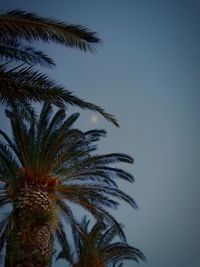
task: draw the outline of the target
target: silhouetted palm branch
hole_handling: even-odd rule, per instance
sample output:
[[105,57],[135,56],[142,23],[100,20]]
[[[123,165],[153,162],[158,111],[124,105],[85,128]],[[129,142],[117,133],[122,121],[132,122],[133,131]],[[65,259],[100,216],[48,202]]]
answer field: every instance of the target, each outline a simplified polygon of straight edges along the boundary
[[[78,25],[69,24],[49,18],[44,18],[32,13],[19,10],[13,10],[0,14],[0,57],[3,61],[0,66],[0,103],[7,105],[11,105],[15,103],[22,115],[27,117],[34,116],[33,111],[28,115],[30,108],[26,109],[31,102],[39,102],[46,101],[59,107],[63,107],[67,105],[77,106],[82,109],[87,109],[97,112],[105,117],[109,121],[118,127],[118,123],[114,116],[104,111],[101,107],[88,102],[77,97],[67,90],[50,79],[42,73],[33,69],[32,65],[39,64],[43,66],[51,66],[55,65],[52,59],[46,55],[41,51],[36,50],[31,46],[26,44],[39,40],[47,43],[51,42],[60,44],[85,51],[94,51],[94,45],[99,43],[100,39],[92,32],[85,27]],[[25,65],[17,67],[13,69],[8,66],[14,61],[22,61]],[[32,66],[27,68],[26,63]]]
[[16,40],[12,39],[8,39],[4,37],[0,37],[0,56],[2,60],[7,61],[15,61],[19,62],[21,61],[26,63],[32,65],[38,64],[42,66],[47,67],[55,66],[55,64],[53,60],[48,56],[41,51],[35,49],[31,46],[26,45]]
[[67,104],[72,106],[76,106],[82,109],[86,109],[94,111],[99,113],[116,126],[119,126],[114,116],[106,112],[100,107],[91,103],[85,101],[77,97],[63,87],[59,85],[54,81],[50,80],[47,76],[37,71],[30,67],[8,69],[3,65],[0,69],[0,103],[7,105],[11,105],[15,102],[17,106],[21,106],[25,111],[25,108],[31,101],[36,102],[40,102],[45,101],[53,104],[60,107],[63,107]]
[[51,18],[47,18],[41,17],[36,14],[19,10],[13,10],[4,13],[0,15],[0,32],[1,36],[8,38],[20,40],[25,40],[30,43],[34,40],[41,40],[44,42],[52,42],[60,44],[71,47],[77,48],[84,51],[93,51],[94,49],[93,43],[94,44],[100,43],[100,39],[97,37],[95,32],[92,32],[87,28],[80,25],[69,24]]

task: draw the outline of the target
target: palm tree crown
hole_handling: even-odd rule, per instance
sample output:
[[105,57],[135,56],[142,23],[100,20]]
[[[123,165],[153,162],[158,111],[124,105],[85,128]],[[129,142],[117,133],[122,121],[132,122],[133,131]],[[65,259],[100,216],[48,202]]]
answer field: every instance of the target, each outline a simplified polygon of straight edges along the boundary
[[[88,211],[99,221],[111,223],[120,229],[120,226],[114,218],[105,208],[116,208],[119,204],[117,199],[122,199],[134,208],[138,207],[133,199],[118,188],[116,183],[112,178],[119,177],[133,183],[132,175],[121,169],[110,166],[110,164],[120,162],[133,163],[133,159],[128,155],[120,153],[114,153],[103,155],[94,155],[96,148],[95,142],[101,137],[105,135],[105,131],[101,130],[93,130],[86,132],[82,132],[76,129],[72,129],[72,125],[77,118],[79,114],[74,114],[66,118],[64,109],[59,109],[51,119],[52,109],[51,104],[45,104],[38,119],[28,123],[24,120],[20,118],[14,110],[7,111],[7,115],[10,120],[12,128],[12,139],[0,129],[0,134],[5,141],[0,141],[0,176],[1,182],[5,184],[5,188],[1,190],[0,199],[0,207],[10,203],[14,210],[1,222],[0,229],[1,236],[0,247],[2,249],[7,237],[12,235],[11,229],[14,229],[16,220],[23,217],[26,222],[27,228],[34,227],[36,222],[34,218],[41,220],[48,220],[52,233],[56,232],[62,238],[62,221],[60,221],[57,210],[65,217],[72,227],[76,223],[72,210],[68,204],[71,202],[81,206]],[[17,224],[22,226],[22,221]],[[36,201],[33,206],[34,198]]]
[[[89,220],[84,216],[80,224],[76,225],[77,231],[74,236],[75,249],[75,253],[69,252],[65,249],[58,254],[57,259],[64,258],[74,267],[116,267],[119,263],[121,267],[124,260],[133,260],[139,263],[139,260],[145,260],[145,257],[142,252],[138,249],[128,244],[125,238],[121,238],[119,234],[118,228],[114,226],[107,226],[103,224],[96,222],[90,230],[89,227]],[[117,241],[117,236],[120,241]]]

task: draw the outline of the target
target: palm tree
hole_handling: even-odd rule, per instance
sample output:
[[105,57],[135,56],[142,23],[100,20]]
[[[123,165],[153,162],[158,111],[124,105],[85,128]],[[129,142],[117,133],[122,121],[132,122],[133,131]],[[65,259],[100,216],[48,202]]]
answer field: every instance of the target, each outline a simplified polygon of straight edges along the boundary
[[75,231],[76,220],[69,203],[73,203],[82,207],[93,215],[99,221],[103,223],[108,222],[115,226],[123,237],[120,226],[106,208],[117,208],[119,204],[118,200],[123,200],[133,207],[137,208],[135,201],[128,195],[119,189],[113,178],[118,177],[133,183],[133,176],[122,169],[116,168],[109,165],[120,162],[133,163],[133,159],[126,154],[114,153],[103,155],[95,155],[97,141],[106,134],[104,130],[97,129],[85,132],[71,128],[79,114],[73,114],[67,118],[63,109],[58,110],[52,117],[52,105],[45,103],[39,117],[31,122],[20,118],[15,110],[7,110],[6,113],[10,120],[12,131],[12,138],[0,129],[1,140],[0,145],[0,181],[5,185],[0,192],[0,208],[7,206],[11,211],[0,222],[0,253],[7,240],[7,266],[12,267],[32,266],[43,267],[48,266],[52,256],[54,236],[56,236],[62,245],[66,245],[64,235],[63,222],[60,218],[61,214]]
[[[33,68],[37,64],[50,67],[55,65],[54,61],[48,56],[42,52],[32,47],[32,42],[40,40],[47,43],[51,42],[70,47],[79,49],[83,51],[95,51],[94,45],[101,42],[96,33],[91,31],[85,27],[78,25],[64,23],[54,19],[41,17],[33,13],[17,10],[13,10],[0,15],[0,57],[1,61],[0,68],[0,103],[9,106],[15,106],[24,113],[28,112],[33,113],[30,103],[47,101],[59,107],[63,107],[67,104],[77,106],[82,109],[88,109],[99,113],[116,126],[119,126],[116,119],[110,114],[105,112],[101,107],[88,102],[81,99],[72,94],[72,92],[59,85],[54,81],[50,80],[48,76]],[[22,62],[22,65],[13,66],[13,61]]]
[[[124,237],[123,240],[119,234],[118,228],[115,227],[115,225],[111,226],[107,226],[103,224],[96,222],[90,230],[89,227],[89,219],[88,221],[85,215],[82,220],[80,225],[76,225],[77,230],[78,230],[74,236],[75,249],[75,253],[66,250],[63,250],[58,254],[57,259],[64,258],[69,262],[70,266],[75,267],[117,267],[118,263],[120,267],[123,265],[123,261],[128,259],[138,262],[146,259],[142,252],[138,249],[129,245]],[[117,236],[121,241],[116,241]],[[70,246],[68,249],[70,250]]]

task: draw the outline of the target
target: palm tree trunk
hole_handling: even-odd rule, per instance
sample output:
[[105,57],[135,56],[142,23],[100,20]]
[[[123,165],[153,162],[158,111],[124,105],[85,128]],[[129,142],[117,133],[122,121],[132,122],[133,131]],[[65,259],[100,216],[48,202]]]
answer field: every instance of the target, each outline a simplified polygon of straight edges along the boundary
[[14,201],[14,225],[8,240],[7,247],[7,252],[6,261],[8,267],[48,267],[51,261],[52,254],[53,250],[53,235],[54,231],[52,225],[52,210],[53,204],[48,195],[47,192],[43,191],[32,186],[22,188]]

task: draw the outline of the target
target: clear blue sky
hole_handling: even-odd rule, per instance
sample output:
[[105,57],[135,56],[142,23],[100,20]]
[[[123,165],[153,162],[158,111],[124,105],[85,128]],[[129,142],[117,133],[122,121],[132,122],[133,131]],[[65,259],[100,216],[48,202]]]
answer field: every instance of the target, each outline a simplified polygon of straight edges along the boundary
[[[58,67],[49,74],[74,91],[77,95],[101,105],[108,111],[116,115],[121,123],[122,129],[117,129],[109,124],[101,117],[96,127],[105,128],[108,132],[108,138],[101,143],[100,152],[125,152],[135,157],[135,164],[132,168],[123,166],[134,174],[136,181],[133,185],[122,183],[123,189],[135,198],[140,207],[140,211],[134,211],[126,205],[122,205],[117,214],[118,220],[124,222],[129,243],[142,249],[148,259],[147,263],[140,264],[141,267],[200,267],[200,211],[199,207],[200,199],[200,168],[199,159],[200,143],[199,139],[200,135],[200,90],[199,86],[200,68],[200,1],[190,0],[162,0],[127,0],[123,1],[115,0],[95,0],[19,1],[2,0],[0,4],[2,8],[19,8],[37,13],[46,16],[52,16],[62,20],[85,25],[98,32],[103,41],[102,45],[98,47],[98,53],[94,55],[86,54],[64,48],[53,46],[46,47],[46,51],[55,59]],[[85,129],[93,127],[89,120],[91,113],[87,112],[81,112],[82,116],[77,127]],[[125,262],[125,267],[138,266],[132,262]],[[7,127],[7,123],[3,121],[1,128]],[[57,266],[64,267],[61,261]]]

